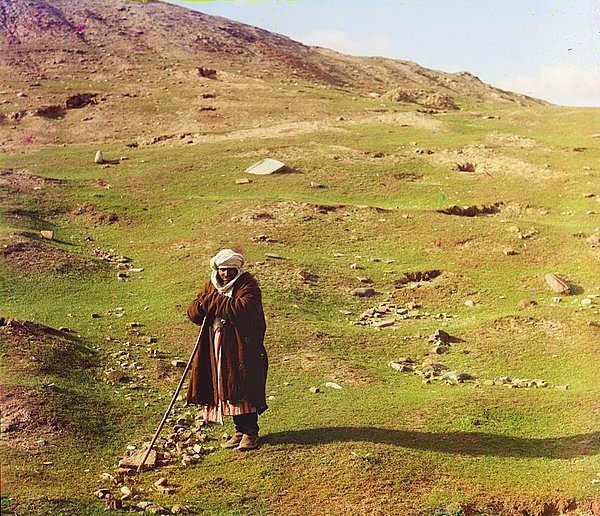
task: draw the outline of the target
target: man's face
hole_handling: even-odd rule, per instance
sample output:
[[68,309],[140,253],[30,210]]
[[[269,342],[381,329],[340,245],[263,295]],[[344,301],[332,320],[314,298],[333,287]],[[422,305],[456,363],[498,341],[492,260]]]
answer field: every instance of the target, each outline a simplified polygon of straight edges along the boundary
[[238,270],[237,268],[218,268],[217,270],[220,280],[225,284],[232,280],[237,274]]

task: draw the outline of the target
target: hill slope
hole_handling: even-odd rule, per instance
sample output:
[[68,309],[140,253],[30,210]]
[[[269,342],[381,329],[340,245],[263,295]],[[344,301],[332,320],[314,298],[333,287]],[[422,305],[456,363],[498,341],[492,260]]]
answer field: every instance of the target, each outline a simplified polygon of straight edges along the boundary
[[3,32],[3,65],[11,70],[36,75],[53,74],[91,62],[104,71],[125,65],[132,56],[143,55],[149,58],[175,58],[231,71],[237,70],[254,77],[296,77],[311,81],[358,90],[384,92],[394,87],[419,88],[486,99],[513,101],[531,100],[526,97],[497,89],[483,83],[469,73],[446,73],[430,70],[411,62],[377,58],[347,56],[325,49],[307,46],[286,37],[244,24],[160,2],[143,3],[120,0],[5,0],[0,7],[0,22]]

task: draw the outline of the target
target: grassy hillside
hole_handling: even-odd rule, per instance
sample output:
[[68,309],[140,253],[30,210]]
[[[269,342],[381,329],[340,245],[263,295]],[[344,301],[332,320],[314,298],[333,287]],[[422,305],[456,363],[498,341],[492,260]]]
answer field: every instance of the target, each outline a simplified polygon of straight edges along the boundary
[[[170,361],[189,357],[197,330],[185,317],[185,309],[208,276],[208,260],[219,248],[241,246],[263,290],[268,326],[270,408],[261,418],[262,448],[249,454],[209,449],[195,465],[159,468],[125,480],[137,498],[123,502],[127,508],[145,500],[170,508],[179,503],[200,514],[596,514],[600,505],[599,265],[600,151],[594,110],[542,106],[522,108],[490,103],[464,106],[460,112],[420,113],[398,103],[377,111],[382,101],[333,90],[326,109],[312,108],[312,121],[272,123],[200,137],[188,145],[184,139],[130,148],[122,144],[29,146],[2,154],[2,316],[37,324],[11,323],[1,334],[3,418],[10,423],[2,442],[2,512],[9,514],[101,514],[105,504],[92,493],[104,485],[120,496],[119,487],[100,476],[113,470],[129,444],[139,448],[152,436],[182,371]],[[388,363],[408,357],[419,365],[426,357],[477,378],[457,385],[392,369]],[[382,329],[356,324],[363,312],[384,302],[407,308],[409,315]],[[268,176],[248,176],[242,170],[266,156],[285,161],[293,172]],[[510,388],[490,382],[502,376],[544,380],[546,388]],[[457,338],[444,355],[435,355],[428,337],[440,328]],[[491,214],[469,217],[441,213],[452,206],[495,206]],[[554,294],[543,280],[552,271],[572,284],[571,295]],[[128,257],[135,269],[119,280],[117,266],[101,258],[108,254]],[[360,299],[349,292],[360,285],[357,275],[370,278],[377,295]],[[160,495],[151,484],[164,475],[177,492]],[[406,273],[441,271],[430,281],[403,281]],[[228,427],[207,430],[214,447]],[[92,161],[98,148],[113,164],[97,165]],[[110,370],[124,371],[124,381],[111,382]],[[474,163],[475,172],[459,172],[456,164]],[[42,238],[39,230],[53,230],[53,240]],[[342,390],[327,389],[325,382],[338,382]],[[176,414],[195,412],[178,404]]]

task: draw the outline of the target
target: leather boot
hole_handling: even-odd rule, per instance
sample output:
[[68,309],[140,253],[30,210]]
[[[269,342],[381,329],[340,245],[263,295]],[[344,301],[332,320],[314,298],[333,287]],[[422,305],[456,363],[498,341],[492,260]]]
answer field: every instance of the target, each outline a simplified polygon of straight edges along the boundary
[[258,435],[253,435],[243,434],[240,442],[236,449],[240,451],[245,451],[252,450],[258,448],[259,444],[259,439]]
[[224,442],[219,445],[224,449],[230,449],[237,448],[240,443],[242,440],[244,435],[240,432],[236,432],[231,438]]

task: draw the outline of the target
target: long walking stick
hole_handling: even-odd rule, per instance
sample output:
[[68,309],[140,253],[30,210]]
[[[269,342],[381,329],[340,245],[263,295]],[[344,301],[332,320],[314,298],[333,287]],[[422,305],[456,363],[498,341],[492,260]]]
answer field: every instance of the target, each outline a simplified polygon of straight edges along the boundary
[[178,386],[160,424],[157,429],[154,436],[143,457],[137,469],[138,473],[141,471],[150,453],[152,448],[156,441],[176,401],[192,363],[200,344],[203,331],[206,320],[206,317],[204,317],[197,340]]

